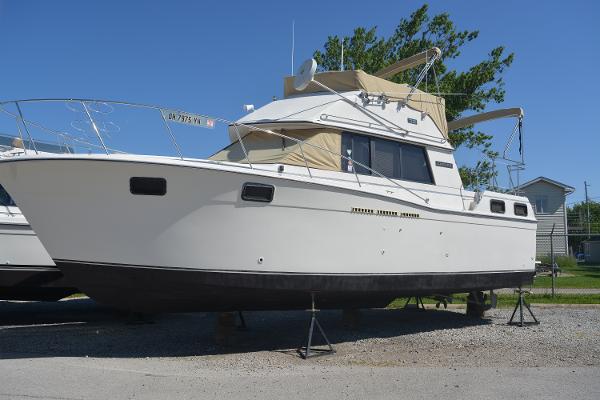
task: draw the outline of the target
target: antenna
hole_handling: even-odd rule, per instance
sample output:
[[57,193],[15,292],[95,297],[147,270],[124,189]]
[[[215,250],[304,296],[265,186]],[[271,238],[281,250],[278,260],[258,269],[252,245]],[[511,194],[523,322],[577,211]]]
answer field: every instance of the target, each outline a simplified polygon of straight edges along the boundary
[[295,20],[293,20],[292,23],[292,42],[291,61],[291,75],[294,75],[294,62],[295,42]]

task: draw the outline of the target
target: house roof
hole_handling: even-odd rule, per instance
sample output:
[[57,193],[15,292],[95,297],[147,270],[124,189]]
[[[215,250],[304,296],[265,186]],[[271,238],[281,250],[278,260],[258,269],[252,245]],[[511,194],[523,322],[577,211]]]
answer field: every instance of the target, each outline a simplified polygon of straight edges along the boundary
[[557,181],[543,176],[541,176],[534,179],[519,185],[517,189],[522,189],[526,187],[530,186],[536,183],[543,181],[548,183],[559,187],[563,189],[567,195],[572,193],[575,192],[575,188],[573,187]]

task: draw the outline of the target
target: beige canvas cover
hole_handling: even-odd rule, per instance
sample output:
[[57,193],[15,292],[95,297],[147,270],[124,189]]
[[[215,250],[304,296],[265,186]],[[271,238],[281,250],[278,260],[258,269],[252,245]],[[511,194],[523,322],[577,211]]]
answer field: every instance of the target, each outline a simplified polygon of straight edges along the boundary
[[[405,102],[411,90],[410,86],[406,84],[400,84],[370,75],[360,70],[349,70],[347,71],[332,71],[315,74],[314,79],[334,90],[339,92],[348,91],[361,90],[371,94],[383,94],[393,101],[400,101]],[[443,135],[447,138],[447,123],[445,113],[445,103],[444,99],[422,91],[417,89],[406,103],[412,108],[425,113],[430,116]],[[284,80],[284,97],[288,97],[292,95],[312,93],[326,91],[323,88],[311,82],[303,91],[296,91],[293,84],[294,77],[286,77]]]
[[481,122],[488,121],[501,118],[510,117],[523,117],[524,113],[522,108],[508,108],[506,109],[500,109],[482,113],[477,114],[460,119],[448,122],[448,127],[449,131],[451,131],[476,124]]
[[[341,167],[341,159],[339,155],[341,148],[341,131],[323,128],[287,131],[286,129],[279,132],[283,135],[298,139],[303,140],[302,151],[299,144],[295,141],[260,131],[253,131],[244,136],[242,140],[251,163],[280,164],[306,166],[302,156],[303,152],[309,167],[318,169],[339,171]],[[248,162],[238,140],[224,149],[208,158],[212,160],[244,163]],[[329,150],[335,154],[310,146],[314,145]]]
[[433,57],[439,58],[441,55],[441,51],[438,47],[434,47],[430,49],[398,61],[376,72],[373,76],[386,79],[392,77],[397,74],[401,72],[418,66],[426,63]]

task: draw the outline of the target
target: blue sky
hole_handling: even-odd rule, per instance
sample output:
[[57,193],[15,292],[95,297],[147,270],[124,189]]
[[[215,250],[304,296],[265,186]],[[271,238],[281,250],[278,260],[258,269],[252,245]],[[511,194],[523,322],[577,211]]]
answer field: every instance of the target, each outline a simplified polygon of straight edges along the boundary
[[[246,2],[138,1],[0,1],[0,31],[2,39],[2,65],[0,77],[0,99],[43,97],[86,97],[116,99],[155,104],[233,119],[242,116],[241,104],[263,105],[282,93],[282,76],[290,74],[291,21],[296,20],[296,66],[322,46],[328,35],[349,35],[356,26],[377,26],[380,35],[390,35],[401,17],[407,16],[424,2],[413,1],[384,1],[373,3],[362,1]],[[600,47],[600,1],[535,1],[429,1],[431,13],[447,11],[460,29],[480,30],[480,37],[466,47],[455,65],[459,69],[480,61],[494,46],[503,45],[516,55],[515,62],[505,74],[507,96],[503,106],[522,106],[525,110],[526,159],[528,166],[522,179],[544,175],[576,187],[577,191],[569,198],[570,202],[583,199],[583,180],[591,184],[590,195],[600,200],[600,132],[597,119],[599,82],[597,76]],[[491,133],[498,134],[498,146],[513,126],[511,120],[487,125]],[[208,144],[214,150],[226,142],[225,136],[210,131]],[[469,160],[473,157],[460,151],[459,160]]]

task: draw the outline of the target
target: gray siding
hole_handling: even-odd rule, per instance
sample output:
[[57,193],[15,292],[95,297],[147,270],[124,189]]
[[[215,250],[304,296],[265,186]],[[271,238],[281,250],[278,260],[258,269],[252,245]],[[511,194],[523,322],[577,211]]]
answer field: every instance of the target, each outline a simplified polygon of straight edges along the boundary
[[543,214],[536,210],[536,218],[538,219],[537,234],[537,255],[546,255],[550,253],[551,245],[549,236],[552,230],[553,224],[555,224],[553,244],[555,253],[560,254],[568,254],[568,238],[565,236],[567,232],[566,221],[565,199],[566,195],[564,189],[544,181],[540,181],[521,189],[524,195],[528,197],[532,205],[535,206],[537,196],[547,196],[547,208]]

